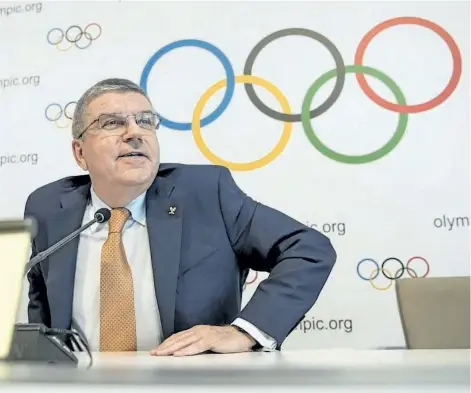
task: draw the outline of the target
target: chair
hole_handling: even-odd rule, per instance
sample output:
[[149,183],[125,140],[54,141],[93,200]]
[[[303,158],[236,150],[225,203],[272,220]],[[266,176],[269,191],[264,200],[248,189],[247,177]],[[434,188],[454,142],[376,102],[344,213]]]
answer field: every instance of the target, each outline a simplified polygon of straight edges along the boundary
[[443,277],[409,278],[400,279],[396,281],[396,293],[401,321],[407,349],[470,349],[470,276],[464,277]]

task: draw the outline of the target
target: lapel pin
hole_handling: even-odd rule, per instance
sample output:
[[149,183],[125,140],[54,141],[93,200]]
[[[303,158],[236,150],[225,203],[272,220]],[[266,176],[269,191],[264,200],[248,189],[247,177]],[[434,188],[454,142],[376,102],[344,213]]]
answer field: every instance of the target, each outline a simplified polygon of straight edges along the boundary
[[176,209],[176,207],[174,206],[170,206],[168,213],[170,215],[175,215]]

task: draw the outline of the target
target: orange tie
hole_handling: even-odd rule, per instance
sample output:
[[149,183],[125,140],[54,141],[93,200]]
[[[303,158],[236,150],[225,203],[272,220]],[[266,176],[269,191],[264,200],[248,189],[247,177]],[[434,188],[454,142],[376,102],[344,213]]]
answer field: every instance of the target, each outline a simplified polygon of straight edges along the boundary
[[122,239],[122,231],[130,213],[125,207],[111,210],[111,217],[109,221],[109,231],[108,238],[103,246],[101,256],[100,299],[100,351],[136,351],[136,330],[132,273],[126,257]]

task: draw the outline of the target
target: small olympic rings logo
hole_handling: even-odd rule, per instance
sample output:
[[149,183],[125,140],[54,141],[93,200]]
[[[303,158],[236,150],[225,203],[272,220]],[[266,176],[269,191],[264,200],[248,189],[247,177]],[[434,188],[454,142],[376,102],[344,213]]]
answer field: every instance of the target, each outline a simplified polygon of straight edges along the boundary
[[72,101],[68,103],[63,107],[57,103],[52,103],[47,106],[45,110],[45,115],[46,119],[55,124],[59,128],[65,128],[70,126],[74,113],[76,105],[76,101]]
[[[165,55],[175,49],[186,47],[194,47],[202,49],[215,56],[223,65],[226,77],[212,85],[201,96],[195,106],[190,122],[177,122],[162,116],[162,125],[174,130],[191,131],[197,147],[208,160],[215,164],[225,166],[236,171],[250,171],[266,166],[278,157],[288,144],[292,131],[293,123],[298,122],[302,124],[306,137],[315,149],[328,158],[341,163],[352,164],[362,164],[379,160],[391,152],[399,143],[405,135],[409,114],[428,111],[443,103],[455,91],[462,73],[462,60],[459,48],[448,32],[434,22],[418,17],[397,17],[385,21],[372,28],[360,41],[355,53],[353,65],[345,65],[343,58],[337,47],[325,36],[318,32],[302,28],[289,28],[273,32],[257,43],[250,52],[243,68],[243,74],[236,75],[228,58],[220,49],[208,42],[195,39],[184,39],[170,43],[156,51],[144,67],[140,80],[141,87],[147,92],[150,72],[156,63]],[[452,72],[448,83],[437,96],[425,102],[409,106],[401,89],[389,76],[377,69],[364,65],[364,57],[368,46],[377,35],[387,29],[399,25],[416,25],[429,29],[443,39],[452,55]],[[349,155],[335,151],[320,140],[311,122],[333,106],[342,92],[347,74],[354,74],[361,90],[376,104],[398,114],[398,120],[395,131],[389,140],[377,150],[362,155]],[[268,117],[283,122],[282,134],[278,142],[269,153],[259,159],[249,162],[233,162],[224,159],[212,152],[203,139],[201,129],[218,119],[229,105],[233,96],[236,84],[243,84],[248,97],[255,107]],[[335,63],[335,68],[326,72],[318,77],[307,90],[299,113],[292,113],[288,100],[280,90],[270,82],[252,73],[256,58],[267,45],[280,38],[289,36],[301,36],[309,38],[323,45],[330,53]],[[380,81],[392,91],[396,102],[389,102],[373,91],[363,75],[368,75]],[[279,103],[282,110],[277,111],[267,106],[256,94],[253,85],[260,86],[272,94]],[[311,110],[311,104],[316,94],[331,79],[335,80],[333,90],[325,100]],[[221,103],[209,114],[202,119],[203,110],[212,96],[225,87]]]
[[[391,288],[394,281],[403,277],[405,272],[410,278],[422,278],[428,276],[430,269],[429,262],[424,258],[420,256],[414,256],[409,259],[405,265],[401,260],[395,257],[386,258],[381,264],[381,266],[373,259],[369,258],[365,258],[358,262],[356,269],[358,275],[362,280],[369,281],[372,287],[377,290],[385,291]],[[360,267],[366,264],[373,265],[371,272],[367,274],[361,273]],[[383,286],[376,284],[375,280],[379,278],[380,274],[387,280],[387,284]],[[420,276],[417,272],[417,268],[421,265]],[[415,269],[410,265],[414,263]]]
[[102,29],[100,25],[96,23],[90,23],[83,29],[77,25],[73,25],[66,29],[65,32],[60,28],[52,28],[47,34],[47,39],[48,43],[54,46],[61,51],[68,51],[74,44],[79,49],[85,49],[89,47],[93,41],[97,40],[102,35]]
[[257,271],[249,270],[249,272],[243,287],[243,291],[244,290],[248,287],[247,286],[252,284],[256,282],[258,278],[258,273]]

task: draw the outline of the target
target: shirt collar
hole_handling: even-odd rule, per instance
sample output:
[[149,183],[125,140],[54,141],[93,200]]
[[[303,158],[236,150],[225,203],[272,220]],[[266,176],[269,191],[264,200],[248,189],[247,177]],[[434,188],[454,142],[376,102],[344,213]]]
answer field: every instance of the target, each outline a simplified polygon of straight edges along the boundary
[[[146,191],[128,204],[126,208],[130,211],[132,220],[138,223],[143,226],[147,225],[146,224],[146,215],[145,200]],[[91,212],[92,219],[94,214],[98,209],[103,208],[112,209],[104,203],[96,194],[91,186],[91,198],[92,214]]]

